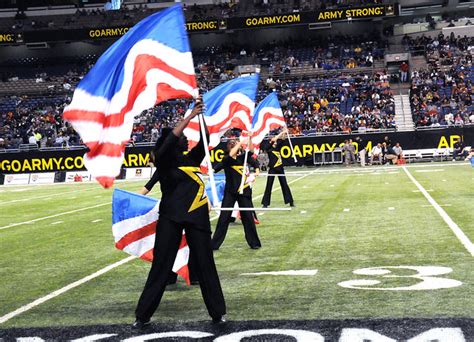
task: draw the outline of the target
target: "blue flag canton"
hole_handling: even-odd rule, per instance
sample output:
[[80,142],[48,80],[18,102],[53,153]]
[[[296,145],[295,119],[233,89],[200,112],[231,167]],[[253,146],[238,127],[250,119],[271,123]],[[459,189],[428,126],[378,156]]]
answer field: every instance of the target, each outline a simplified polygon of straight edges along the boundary
[[112,200],[112,223],[114,224],[121,221],[132,218],[144,215],[154,208],[159,201],[157,199],[119,189],[114,189]]
[[185,21],[181,5],[178,4],[164,10],[151,15],[138,23],[108,49],[98,60],[95,65],[83,79],[79,84],[78,88],[82,89],[90,94],[103,97],[109,100],[121,89],[123,83],[124,75],[125,62],[129,53],[133,46],[142,40],[146,39],[150,39],[158,42],[182,53],[191,52],[185,28]]
[[206,107],[205,116],[211,116],[215,114],[219,109],[222,105],[226,97],[234,93],[240,93],[246,96],[255,102],[257,90],[259,75],[257,74],[247,76],[242,76],[232,80],[228,81],[209,91],[203,95],[203,101]]

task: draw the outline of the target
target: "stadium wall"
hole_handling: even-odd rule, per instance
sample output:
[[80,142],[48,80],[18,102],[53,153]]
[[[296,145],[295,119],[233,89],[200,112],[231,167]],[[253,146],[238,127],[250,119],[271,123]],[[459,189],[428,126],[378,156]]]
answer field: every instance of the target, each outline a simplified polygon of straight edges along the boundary
[[[474,145],[474,126],[421,130],[413,132],[369,133],[363,134],[296,137],[292,139],[298,165],[307,164],[312,164],[314,153],[331,151],[343,145],[345,139],[361,136],[364,142],[365,148],[369,150],[386,136],[395,144],[399,142],[404,150],[441,149],[452,149],[456,141],[463,139],[466,145]],[[49,173],[54,173],[54,182],[62,182],[74,176],[66,172],[86,171],[83,161],[83,156],[86,151],[85,149],[70,150],[44,151],[39,150],[15,153],[9,152],[0,153],[0,180],[0,184],[4,184],[8,175],[17,175]],[[151,174],[148,169],[150,146],[141,146],[139,147],[128,147],[125,152],[125,156],[121,178],[148,178]],[[224,155],[224,144],[220,143],[211,153],[212,162],[220,162]],[[281,149],[283,160],[286,165],[294,164],[289,146],[285,144]],[[46,180],[45,176],[34,176],[36,181]],[[27,178],[31,176],[22,176],[22,183]],[[51,174],[48,179],[52,182]],[[357,149],[361,148],[356,145]]]

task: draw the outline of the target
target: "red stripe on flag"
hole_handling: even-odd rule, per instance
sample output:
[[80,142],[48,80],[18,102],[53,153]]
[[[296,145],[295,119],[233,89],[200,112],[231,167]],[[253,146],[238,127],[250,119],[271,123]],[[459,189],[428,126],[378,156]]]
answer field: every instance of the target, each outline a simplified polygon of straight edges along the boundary
[[[151,69],[157,69],[169,74],[185,83],[194,89],[197,87],[196,79],[194,74],[190,75],[172,67],[162,60],[154,56],[148,55],[140,55],[135,59],[131,88],[129,89],[127,102],[120,112],[107,115],[103,112],[71,109],[64,111],[63,116],[67,121],[84,121],[95,122],[102,124],[103,128],[116,127],[123,125],[125,114],[132,109],[137,98],[147,86],[146,75]],[[185,91],[175,89],[168,85],[164,87],[158,83],[157,90],[162,91],[157,94],[157,103],[164,101],[171,98],[192,98],[192,95]]]
[[[284,117],[267,112],[266,112],[263,117],[262,125],[255,131],[254,131],[253,135],[256,136],[263,131],[267,129],[272,130],[282,126],[286,125],[284,118]],[[283,124],[279,125],[275,122],[271,123],[268,127],[267,124],[268,120],[272,119],[274,118],[278,120]]]
[[189,270],[188,265],[186,265],[182,267],[176,272],[179,275],[186,281],[187,285],[191,285],[190,284]]
[[105,188],[109,188],[114,185],[113,184],[115,179],[115,177],[100,176],[94,178]]
[[153,248],[149,250],[140,256],[140,259],[151,262],[153,261],[153,253],[154,249]]
[[129,142],[127,141],[120,144],[107,143],[91,142],[85,143],[90,150],[87,154],[88,158],[93,158],[99,156],[99,155],[103,156],[114,157],[121,157],[126,145]]
[[124,236],[115,244],[117,248],[122,250],[130,244],[146,237],[155,233],[156,231],[156,221],[153,222],[140,228],[130,232]]

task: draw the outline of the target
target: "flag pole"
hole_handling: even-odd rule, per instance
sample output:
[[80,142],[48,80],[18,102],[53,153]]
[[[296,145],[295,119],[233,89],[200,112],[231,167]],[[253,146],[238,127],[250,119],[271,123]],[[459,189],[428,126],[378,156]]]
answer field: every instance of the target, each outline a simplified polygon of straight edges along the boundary
[[209,148],[209,147],[205,130],[204,123],[204,118],[203,114],[198,115],[199,119],[200,127],[205,153],[205,160],[208,168],[208,172],[211,186],[211,191],[213,199],[213,201],[212,206],[216,207],[218,204],[217,192],[216,185],[214,177],[214,173],[210,157]]
[[245,180],[245,176],[247,165],[247,161],[249,149],[249,142],[245,150],[244,164],[243,165],[241,181],[239,189],[239,194],[243,194],[244,184]]
[[288,130],[288,126],[285,125],[287,136],[291,151],[292,151],[292,155],[295,163],[297,163],[297,159],[294,151],[292,142],[290,138],[290,135]]

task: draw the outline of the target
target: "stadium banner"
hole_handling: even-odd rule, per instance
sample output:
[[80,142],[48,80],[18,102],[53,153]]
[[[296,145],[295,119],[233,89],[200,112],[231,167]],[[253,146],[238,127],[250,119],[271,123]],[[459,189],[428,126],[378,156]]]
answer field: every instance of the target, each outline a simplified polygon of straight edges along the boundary
[[92,180],[92,178],[91,174],[87,171],[77,171],[73,172],[66,172],[65,181],[66,183],[81,182],[88,182]]
[[0,31],[0,44],[9,44],[14,43],[16,42],[16,38],[14,33],[10,32],[4,32]]
[[[185,23],[186,28],[189,33],[211,32],[219,32],[227,29],[232,30],[273,27],[287,27],[322,22],[330,22],[339,20],[381,18],[379,17],[395,16],[399,14],[399,8],[398,4],[391,4],[389,5],[374,5],[303,12],[286,13],[270,15],[226,18],[208,18],[201,20],[189,21]],[[102,27],[97,27],[82,29],[56,29],[25,31],[23,40],[26,43],[56,41],[75,41],[109,39],[117,39],[125,34],[132,27],[127,25],[120,26]],[[0,32],[0,44],[10,44],[15,43],[16,39],[14,34],[9,32]]]
[[151,167],[143,167],[141,168],[127,168],[126,170],[125,179],[147,179],[147,180],[151,178],[153,170]]
[[55,172],[46,172],[42,173],[34,173],[30,174],[30,177],[29,184],[51,184],[55,182]]
[[[309,160],[313,160],[313,153],[330,151],[343,146],[344,140],[359,136],[363,139],[365,147],[368,151],[379,142],[382,142],[387,135],[394,145],[398,141],[404,150],[453,148],[455,142],[462,138],[466,145],[474,145],[474,126],[433,129],[404,132],[374,133],[344,135],[320,136],[305,136],[292,138],[295,154],[299,163],[303,163]],[[34,151],[15,153],[1,153],[0,158],[0,173],[7,174],[18,174],[63,171],[67,172],[76,171],[86,171],[83,162],[84,149],[77,150],[41,151]],[[148,167],[151,146],[142,146],[138,147],[126,147],[123,168],[144,168]],[[210,152],[212,162],[220,162],[224,156],[225,143],[221,143]],[[289,146],[285,143],[280,153],[286,166],[294,164]]]
[[5,176],[3,185],[25,185],[29,184],[30,176],[30,174],[9,174]]

